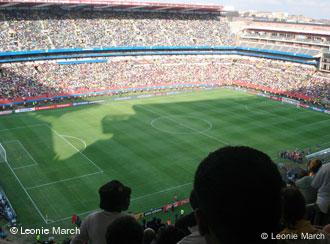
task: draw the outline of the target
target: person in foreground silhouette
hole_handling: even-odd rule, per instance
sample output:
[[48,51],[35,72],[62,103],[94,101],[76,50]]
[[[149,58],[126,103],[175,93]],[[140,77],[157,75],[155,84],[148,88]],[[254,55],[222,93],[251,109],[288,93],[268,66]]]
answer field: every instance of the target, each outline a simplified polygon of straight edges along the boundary
[[107,244],[142,244],[143,240],[143,229],[142,227],[134,217],[130,215],[126,215],[126,216],[119,217],[110,224],[107,229],[106,236]]
[[118,218],[127,215],[122,212],[128,209],[130,202],[131,189],[120,182],[116,180],[113,180],[100,187],[99,191],[100,199],[100,207],[103,211],[98,212],[90,214],[83,222],[80,228],[80,234],[76,235],[71,242],[71,244],[83,244],[87,243],[96,244],[106,244],[106,232],[107,228],[114,220]]
[[[241,146],[229,146],[219,149],[211,153],[200,163],[195,174],[194,183],[194,189],[198,203],[198,208],[194,211],[201,236],[204,236],[208,244],[231,244],[274,243],[270,238],[272,233],[277,233],[281,215],[281,191],[283,184],[281,177],[276,165],[272,161],[269,156],[262,152],[252,148]],[[260,237],[263,235],[263,237],[268,236],[265,240]]]

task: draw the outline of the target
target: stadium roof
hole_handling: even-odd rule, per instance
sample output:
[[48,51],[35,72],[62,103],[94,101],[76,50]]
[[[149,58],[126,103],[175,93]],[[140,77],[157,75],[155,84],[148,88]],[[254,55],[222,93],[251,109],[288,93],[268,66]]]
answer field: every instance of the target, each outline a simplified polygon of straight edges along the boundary
[[81,7],[92,8],[96,10],[104,10],[108,9],[115,10],[126,10],[157,11],[178,11],[187,13],[196,11],[200,12],[211,13],[218,13],[224,9],[222,5],[196,4],[183,4],[169,3],[147,2],[136,2],[122,1],[100,0],[0,0],[0,9],[27,7],[37,9],[48,8],[54,6],[61,6],[67,8],[73,9],[77,7]]
[[295,29],[291,28],[275,27],[271,26],[267,27],[254,26],[250,26],[245,29],[247,30],[253,30],[262,31],[266,31],[270,32],[271,31],[287,33],[304,34],[308,34],[324,36],[330,36],[330,31],[314,30]]

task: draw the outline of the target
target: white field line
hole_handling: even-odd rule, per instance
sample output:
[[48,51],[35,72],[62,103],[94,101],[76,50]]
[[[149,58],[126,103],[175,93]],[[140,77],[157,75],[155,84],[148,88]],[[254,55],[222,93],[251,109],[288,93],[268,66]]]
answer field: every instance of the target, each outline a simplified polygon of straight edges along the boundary
[[44,126],[48,126],[48,124],[44,123],[41,123],[33,125],[22,126],[11,128],[5,129],[1,129],[0,132],[7,131],[15,130],[19,129],[23,129],[35,127]]
[[38,165],[37,161],[35,160],[29,152],[20,141],[21,140],[17,140],[20,145],[21,145],[23,149],[31,159],[34,163],[35,164],[32,164],[24,166],[14,168],[16,171],[16,169],[20,169],[33,166]]
[[28,164],[30,165],[26,165],[13,168],[14,170],[18,170],[30,167],[36,166],[38,164]]
[[4,161],[4,162],[8,162],[7,155],[7,153],[5,149],[1,143],[0,146],[0,147],[3,151],[4,157],[3,155]]
[[[258,108],[251,110],[248,105],[244,105],[245,109],[252,113],[263,115],[268,115],[270,114],[272,116],[280,117],[287,122],[290,123],[296,119],[298,119],[296,116],[294,119],[290,119],[283,115],[279,115],[274,113],[274,112]],[[315,124],[322,124],[327,122],[330,121],[329,119],[324,119],[326,120],[323,120],[315,122],[308,124],[302,125],[298,127],[297,128],[301,129],[307,127],[315,127]],[[268,125],[272,126],[270,127],[275,127],[279,130],[283,131],[283,134],[289,134],[294,135],[298,133],[291,131],[289,131],[278,126],[277,125],[277,124],[272,123]],[[269,104],[269,100],[267,100],[266,99],[265,104]],[[234,114],[235,118],[236,113],[234,113],[227,111],[227,113],[229,113]],[[283,103],[281,104],[288,105],[290,104]],[[261,123],[256,122],[255,125],[259,124]],[[275,111],[279,111],[281,110],[277,110]]]
[[[43,123],[39,123],[41,124],[37,124],[29,126],[23,126],[5,129],[0,130],[0,134],[3,131],[8,131],[20,129],[24,129],[32,127],[44,126],[49,128],[57,135],[61,138],[68,144],[71,146],[85,158],[96,167],[99,171],[97,172],[86,175],[79,176],[77,177],[73,177],[69,179],[60,180],[56,182],[52,182],[37,186],[29,188],[25,188],[25,187],[16,174],[14,170],[10,165],[7,161],[8,166],[11,171],[16,179],[23,190],[27,195],[34,207],[45,223],[50,223],[50,221],[45,218],[35,202],[30,195],[27,190],[30,190],[36,188],[41,187],[45,185],[49,185],[54,184],[59,182],[73,180],[73,178],[80,178],[102,173],[103,173],[103,170],[99,167],[91,160],[85,155],[82,153],[73,145],[65,138],[61,135],[54,129],[49,126],[50,125]],[[23,145],[19,140],[12,140],[10,141],[6,141],[6,143],[10,143],[18,141],[25,151],[33,161],[37,164],[37,163],[32,156],[26,149]],[[35,166],[35,164],[30,164],[32,165],[28,165],[20,167],[14,168],[17,169],[24,168],[32,166]]]
[[91,173],[79,176],[73,177],[68,178],[64,179],[51,182],[30,187],[26,187],[27,190],[30,190],[43,187],[63,182],[71,181],[72,180],[79,179],[87,177],[98,174],[102,174],[104,172],[93,172],[95,173]]
[[[80,153],[90,162],[100,170],[100,172],[93,173],[93,174],[102,173],[104,171],[85,155],[82,153],[73,145],[65,138],[47,124],[43,123],[44,124],[37,124],[29,126],[23,126],[7,129],[0,130],[0,132],[4,131],[8,131],[12,130],[21,129],[32,127],[42,126],[46,126],[51,129],[54,133],[60,137],[67,143]],[[7,164],[10,169],[22,188],[27,195],[39,214],[42,218],[45,223],[51,223],[60,222],[72,218],[70,217],[72,216],[53,221],[46,220],[42,214],[40,210],[34,201],[29,194],[26,189],[17,176],[14,171],[8,163]],[[187,183],[185,184],[174,187],[169,188],[156,192],[145,195],[135,198],[134,198],[130,201],[135,201],[141,199],[154,195],[165,192],[182,187],[193,183]],[[56,183],[65,181],[72,180],[72,178],[78,178],[76,177],[72,177],[71,179],[67,179],[58,181],[56,182],[52,182],[30,188],[28,189],[31,189],[44,186],[45,185],[55,184]],[[93,210],[87,211],[85,212],[77,214],[79,215],[83,215],[99,210],[97,209]],[[200,134],[200,132],[195,130],[196,129],[185,127],[192,130],[195,131]],[[149,111],[155,114],[157,113],[153,111],[152,111]],[[83,176],[78,176],[81,177],[89,176],[87,175]],[[216,141],[220,141],[216,138],[212,138],[218,140]],[[174,121],[172,121],[176,123],[178,122]],[[207,135],[205,135],[209,137],[211,136]],[[184,125],[178,124],[182,126]]]
[[7,163],[7,164],[12,173],[18,182],[21,187],[28,197],[36,210],[46,224],[47,224],[47,221],[36,204],[35,202],[30,195],[22,183],[17,175],[8,162]]
[[[148,194],[137,197],[131,199],[131,202],[139,200],[155,195],[166,192],[183,187],[192,184],[192,182],[188,182],[190,183],[187,183],[172,187],[164,189],[160,191],[155,192]],[[99,207],[98,209],[95,209],[79,213],[78,213],[75,215],[82,216],[93,212],[100,211]],[[70,219],[71,219],[72,216],[68,216],[70,217],[66,217],[52,221],[47,222],[51,224],[54,223],[64,221]]]
[[0,143],[6,144],[13,143],[19,141],[16,139],[14,140],[3,141]]
[[71,143],[62,135],[60,134],[54,129],[47,125],[47,127],[51,129],[55,134],[61,138],[68,144],[71,146],[86,159],[92,164],[99,170],[99,173],[103,173],[103,170],[94,162],[90,159],[77,148]]
[[12,143],[16,143],[20,144],[20,145],[26,153],[34,163],[33,164],[25,165],[17,167],[12,168],[15,170],[24,168],[34,166],[39,164],[36,161],[24,146],[20,141],[21,140],[9,140],[11,141],[6,141],[2,143],[8,144]]
[[84,145],[84,149],[88,148],[87,147],[87,144],[86,143],[83,139],[76,137],[68,135],[66,135],[62,134],[63,137],[67,138],[71,138],[75,139],[79,141]]
[[193,184],[191,183],[193,182],[188,182],[190,183],[187,183],[180,185],[164,189],[160,191],[151,193],[149,194],[144,195],[137,197],[131,199],[131,203],[132,202],[139,200],[155,195],[162,193],[163,193],[176,189],[186,186]]
[[37,162],[32,156],[29,152],[24,146],[21,142],[20,140],[17,140],[20,145],[21,145],[23,149],[28,155],[35,164],[39,164]]
[[[154,125],[156,121],[157,121],[163,118],[170,117],[174,117],[172,116],[162,116],[157,118],[156,118],[151,121],[150,124],[152,127],[162,132],[163,132],[176,135],[189,134],[191,134],[191,131],[190,133],[184,132],[181,133],[179,132],[174,133],[170,131],[164,130],[157,128],[158,127]],[[203,130],[199,130],[200,133],[204,133],[212,129],[213,127],[212,123],[209,121],[205,119],[198,119],[201,121],[206,122],[204,123],[208,124],[208,128],[207,128]],[[196,118],[192,116],[182,116],[180,117],[193,118],[197,119]]]
[[222,144],[227,145],[231,144],[229,142],[219,139],[213,136],[207,134],[202,131],[197,130],[187,125],[180,123],[175,120],[170,118],[171,115],[167,114],[165,114],[165,115],[158,112],[156,112],[150,109],[144,108],[146,107],[141,106],[141,108],[152,113],[165,118],[185,128],[189,129],[198,134],[204,135],[205,136],[216,141],[220,142]]

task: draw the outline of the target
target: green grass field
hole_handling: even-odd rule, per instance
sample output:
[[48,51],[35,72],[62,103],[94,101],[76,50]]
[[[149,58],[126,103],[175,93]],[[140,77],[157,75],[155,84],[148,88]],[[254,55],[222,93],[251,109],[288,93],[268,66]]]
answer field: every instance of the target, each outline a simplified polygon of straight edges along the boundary
[[0,141],[6,150],[9,164],[1,164],[0,181],[15,209],[24,227],[48,225],[52,226],[64,226],[70,222],[73,213],[83,216],[98,208],[98,187],[112,179],[118,179],[133,188],[130,211],[139,212],[163,205],[172,201],[174,194],[181,198],[188,197],[192,187],[193,175],[198,164],[209,152],[225,145],[247,145],[260,149],[276,159],[279,151],[288,149],[303,148],[320,145],[320,149],[330,147],[330,119],[328,115],[299,108],[241,92],[223,89],[177,95],[131,100],[114,101],[110,100],[104,104],[20,114],[0,117]]

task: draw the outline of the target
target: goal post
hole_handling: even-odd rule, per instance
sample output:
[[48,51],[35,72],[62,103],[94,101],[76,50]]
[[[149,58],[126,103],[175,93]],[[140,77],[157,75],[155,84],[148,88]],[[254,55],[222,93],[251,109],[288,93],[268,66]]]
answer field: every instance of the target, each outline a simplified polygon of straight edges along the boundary
[[6,151],[2,144],[0,142],[0,163],[5,163],[3,162],[7,163],[7,156]]

